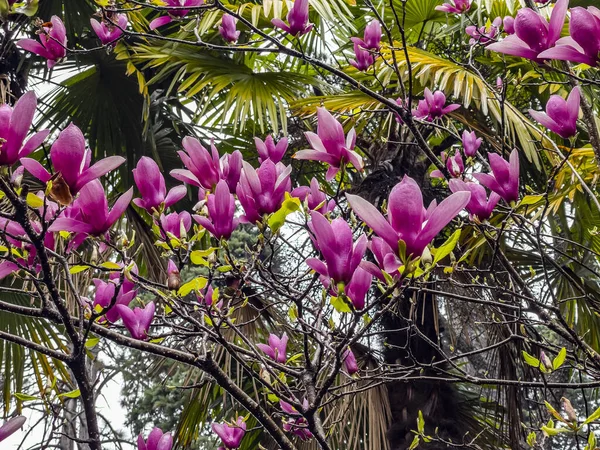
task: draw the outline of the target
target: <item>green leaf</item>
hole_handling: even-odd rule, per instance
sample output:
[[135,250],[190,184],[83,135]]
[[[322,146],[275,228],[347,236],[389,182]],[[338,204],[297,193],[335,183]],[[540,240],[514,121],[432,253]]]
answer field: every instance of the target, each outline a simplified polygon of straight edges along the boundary
[[69,269],[69,273],[72,274],[77,274],[85,271],[91,268],[89,266],[79,265],[74,265],[76,266],[71,266]]
[[410,446],[409,446],[408,450],[413,450],[417,448],[420,442],[420,440],[419,436],[415,436]]
[[600,417],[600,407],[599,407],[583,422],[583,425],[585,425],[593,422],[599,419]]
[[446,242],[432,252],[434,256],[433,263],[432,261],[432,266],[434,266],[440,261],[451,253],[455,248],[457,244],[461,234],[461,229],[457,229],[446,241]]
[[567,422],[560,414],[551,404],[546,401],[544,401],[546,407],[551,415],[558,420],[564,423],[568,423]]
[[212,247],[206,250],[196,250],[191,252],[190,257],[191,262],[196,265],[209,266],[208,262],[205,258],[215,252],[217,248]]
[[121,266],[120,266],[116,263],[109,261],[103,262],[105,263],[100,264],[100,267],[113,270],[121,270]]
[[64,393],[58,395],[58,397],[76,398],[80,397],[81,394],[79,389],[78,389]]
[[32,208],[36,208],[36,209],[41,207],[45,204],[44,203],[42,199],[36,195],[32,193],[28,193],[26,199],[26,204]]
[[348,313],[352,312],[347,302],[343,298],[343,296],[339,296],[335,297],[331,297],[331,303],[332,305],[336,310],[337,311],[341,313]]
[[14,396],[15,397],[20,400],[23,401],[27,401],[40,400],[40,398],[38,397],[22,393],[15,393]]
[[530,447],[534,447],[536,443],[536,437],[537,437],[535,432],[530,432],[528,436],[527,437],[527,443]]
[[425,423],[422,411],[419,410],[418,413],[417,423],[417,427],[418,431],[421,435],[424,434],[425,428]]
[[93,348],[99,343],[100,339],[99,337],[92,337],[88,338],[85,344],[85,346],[87,349],[91,349]]
[[207,279],[203,277],[197,277],[181,286],[177,293],[179,296],[183,297],[189,294],[193,291],[199,291],[203,289],[207,284]]
[[525,362],[530,366],[538,368],[541,366],[540,360],[529,354],[525,351],[523,350],[522,352]]
[[274,234],[282,227],[286,220],[287,216],[300,209],[301,201],[297,198],[291,197],[289,193],[285,192],[286,197],[283,203],[281,208],[276,212],[271,215],[268,220],[268,224]]
[[567,351],[566,348],[562,348],[552,362],[553,370],[556,370],[560,368],[564,363],[567,355]]
[[545,197],[542,195],[525,195],[519,203],[518,207],[529,205],[534,205],[540,202]]

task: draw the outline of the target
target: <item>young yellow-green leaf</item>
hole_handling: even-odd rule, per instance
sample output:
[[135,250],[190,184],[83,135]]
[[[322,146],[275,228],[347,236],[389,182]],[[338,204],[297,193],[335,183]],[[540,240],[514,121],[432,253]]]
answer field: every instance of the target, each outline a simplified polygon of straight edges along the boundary
[[557,370],[558,369],[564,364],[565,360],[566,360],[567,352],[566,348],[562,348],[552,362],[553,370]]
[[538,368],[541,366],[540,360],[529,354],[525,351],[523,350],[522,352],[525,362],[530,366]]
[[28,401],[39,400],[39,397],[34,396],[22,393],[15,393],[14,396],[15,397],[20,400],[23,401]]
[[64,393],[58,395],[58,397],[77,398],[81,395],[80,390],[78,389]]
[[286,192],[284,201],[281,208],[276,212],[271,215],[268,220],[268,224],[274,234],[282,227],[286,220],[287,216],[300,209],[301,201],[297,198],[291,197],[289,193]]
[[600,407],[598,407],[588,418],[587,417],[583,423],[585,425],[594,422],[600,418]]
[[343,296],[339,296],[335,297],[331,297],[331,303],[332,305],[336,310],[337,311],[341,313],[350,313],[352,312],[348,304],[342,297]]
[[451,253],[455,248],[457,244],[460,237],[461,231],[462,230],[458,229],[447,239],[445,243],[438,248],[433,250],[432,252],[434,256],[432,266],[434,266],[440,261]]
[[419,410],[418,412],[417,425],[418,432],[422,435],[424,434],[425,430],[425,423],[422,411]]
[[519,203],[518,207],[529,205],[534,205],[538,203],[543,199],[543,195],[526,195]]
[[181,286],[177,293],[179,296],[183,297],[189,294],[193,291],[198,291],[203,289],[207,284],[207,279],[203,277],[197,277]]
[[544,401],[545,405],[548,410],[549,413],[555,418],[561,422],[566,423],[568,423],[552,405],[546,401]]
[[527,444],[531,447],[535,447],[536,443],[536,439],[537,437],[535,432],[530,432],[528,436],[527,437]]
[[32,193],[28,193],[26,199],[26,204],[32,208],[37,208],[35,209],[42,207],[44,203],[42,199],[36,195]]
[[110,261],[103,262],[105,263],[100,264],[100,267],[112,270],[121,270],[121,266],[115,263]]
[[204,252],[200,250],[196,250],[191,252],[190,257],[191,262],[195,265],[209,266],[209,265],[208,261],[204,258]]
[[411,444],[408,449],[409,450],[413,450],[417,448],[420,442],[419,436],[415,436]]
[[69,269],[69,273],[72,274],[77,274],[85,271],[89,269],[90,268],[89,266],[79,265],[74,265],[76,266],[71,266]]
[[100,339],[99,337],[89,337],[85,343],[85,347],[89,349],[91,349],[93,348],[99,343]]

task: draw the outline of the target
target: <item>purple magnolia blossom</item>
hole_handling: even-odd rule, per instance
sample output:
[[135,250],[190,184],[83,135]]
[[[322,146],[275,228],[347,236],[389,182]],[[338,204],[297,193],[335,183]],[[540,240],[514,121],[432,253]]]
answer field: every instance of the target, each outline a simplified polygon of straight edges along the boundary
[[266,160],[269,159],[276,164],[281,161],[288,147],[288,138],[281,138],[276,145],[273,138],[270,134],[264,141],[257,137],[254,138],[255,143],[258,153],[258,159],[261,164]]
[[[460,177],[464,171],[464,164],[461,153],[457,152],[454,156],[450,157],[447,156],[446,152],[442,152],[441,157],[443,162],[445,162],[448,171],[452,178],[456,178]],[[431,177],[436,178],[444,178],[443,173],[437,169],[431,172]]]
[[124,325],[129,331],[132,337],[139,340],[148,340],[148,330],[154,318],[155,308],[154,302],[150,302],[143,308],[136,307],[132,310],[128,306],[120,305],[116,305],[117,312],[122,319]]
[[214,194],[208,194],[207,201],[208,217],[203,217],[198,215],[194,215],[194,220],[206,229],[217,239],[229,239],[232,233],[239,224],[239,220],[234,217],[236,208],[234,196],[230,192],[226,182],[222,179],[217,185]]
[[106,235],[108,231],[121,216],[128,206],[131,201],[133,194],[133,188],[130,188],[127,192],[120,196],[111,209],[108,208],[108,201],[101,183],[97,180],[93,180],[84,186],[81,190],[78,197],[73,203],[49,228],[50,232],[66,231],[96,236]]
[[348,375],[352,375],[358,372],[359,370],[356,358],[350,348],[347,348],[342,355],[344,367]]
[[293,6],[289,11],[286,18],[288,22],[287,25],[283,20],[276,18],[270,22],[275,26],[285,31],[293,36],[301,36],[311,31],[314,25],[309,23],[309,0],[295,0]]
[[463,148],[464,152],[467,157],[474,157],[482,143],[482,138],[477,138],[475,132],[469,132],[465,130],[462,135],[462,140]]
[[71,198],[90,182],[116,169],[125,162],[125,158],[118,156],[110,156],[99,161],[90,167],[91,161],[91,152],[86,146],[85,139],[80,129],[73,124],[71,124],[62,131],[57,139],[53,144],[50,151],[50,159],[54,168],[55,174],[51,175],[38,161],[28,158],[21,159],[21,163],[33,176],[46,183],[52,180],[54,186],[64,185],[68,186],[68,192],[64,192],[58,199],[64,204],[70,203]]
[[373,274],[359,266],[355,271],[350,282],[345,287],[345,294],[352,303],[356,310],[362,310],[365,305],[365,298],[371,286]]
[[515,28],[514,23],[515,25],[515,19],[511,16],[505,16],[503,20],[503,27],[505,32],[509,35],[511,35],[515,33]]
[[490,218],[494,209],[501,197],[493,191],[488,198],[485,188],[479,184],[471,182],[466,182],[456,179],[452,179],[449,183],[449,188],[453,193],[463,191],[470,192],[471,196],[469,202],[464,208],[469,212],[471,220],[476,217],[479,221],[486,220]]
[[[280,406],[283,411],[292,417],[284,420],[283,427],[284,431],[289,432],[297,436],[304,441],[311,439],[314,436],[308,428],[308,423],[304,417],[290,404],[280,399]],[[309,405],[307,399],[303,399],[303,408],[308,409]]]
[[26,93],[15,103],[14,108],[6,104],[0,105],[0,165],[5,166],[11,166],[21,159],[34,151],[45,140],[49,133],[49,130],[43,130],[36,133],[29,138],[24,145],[24,141],[29,131],[36,110],[37,102],[36,95],[32,90]]
[[[29,268],[35,267],[35,271],[39,271],[38,265],[34,266],[37,253],[35,246],[32,243],[23,241],[22,238],[26,237],[27,233],[19,223],[5,218],[0,218],[0,228],[5,234],[6,240],[15,248],[22,249],[27,252],[27,259],[23,258],[17,257],[15,262],[3,259],[0,263],[0,280],[14,272],[20,270],[21,266]],[[54,249],[54,238],[52,233],[47,233],[45,239],[45,246],[50,249]],[[41,231],[41,224],[38,222],[33,222],[34,231],[38,232]]]
[[570,36],[559,39],[554,47],[544,51],[538,55],[538,59],[550,59],[570,61],[576,63],[583,63],[593,67],[600,63],[600,9],[591,6],[586,9],[579,7],[572,8],[569,24]]
[[42,32],[39,36],[40,42],[32,39],[22,39],[17,42],[17,45],[24,49],[47,59],[48,68],[52,68],[66,56],[66,50],[67,43],[66,30],[64,24],[58,16],[52,16],[51,21],[42,25]]
[[381,45],[381,39],[382,31],[380,22],[377,20],[373,20],[366,26],[363,39],[356,37],[351,38],[352,42],[357,43],[364,49],[378,51]]
[[13,434],[18,430],[25,424],[26,420],[25,416],[15,416],[4,423],[0,428],[0,442],[1,442]]
[[246,432],[246,424],[244,421],[243,417],[238,417],[237,421],[233,424],[223,423],[214,423],[210,425],[213,431],[221,440],[227,450],[231,450],[239,448]]
[[519,10],[514,21],[514,34],[508,36],[500,42],[492,43],[486,49],[506,54],[521,57],[532,60],[541,61],[540,53],[554,46],[559,38],[565,21],[569,0],[558,0],[555,5],[549,22],[538,13],[529,8],[523,8]]
[[143,198],[137,198],[133,200],[133,203],[151,213],[159,210],[162,204],[167,208],[183,198],[187,193],[187,188],[183,185],[172,188],[167,194],[165,180],[160,169],[155,161],[149,157],[143,156],[138,162],[136,167],[133,171],[134,180]]
[[424,89],[424,99],[419,101],[417,109],[412,111],[413,115],[418,118],[423,120],[432,121],[445,115],[459,108],[460,104],[452,104],[445,106],[446,102],[446,95],[441,91],[436,91],[433,93],[427,88]]
[[[125,293],[129,292],[137,288],[136,287],[135,282],[130,279],[126,276],[124,276],[121,288],[124,294]],[[113,280],[114,282],[119,281],[121,277],[122,270],[120,271],[111,271],[109,276],[109,280]],[[137,265],[133,263],[129,272],[131,274],[138,275],[139,271]],[[121,268],[125,268],[124,263],[120,262],[118,264]]]
[[552,95],[546,105],[546,113],[529,110],[530,115],[538,122],[551,131],[564,138],[569,138],[573,136],[577,133],[577,122],[580,106],[580,91],[578,87],[574,87],[570,93],[566,102],[560,95]]
[[161,237],[166,240],[168,237],[165,233],[170,233],[178,239],[182,239],[189,231],[191,227],[191,216],[186,210],[179,213],[175,212],[167,215],[162,214],[160,218],[161,232]]
[[350,59],[349,62],[350,64],[360,71],[366,71],[373,65],[374,61],[374,57],[369,50],[363,48],[358,42],[354,42],[354,47],[355,59]]
[[117,14],[111,18],[113,23],[105,21],[99,22],[95,19],[90,19],[91,26],[103,45],[105,45],[113,43],[121,37],[128,24],[128,19],[126,14]]
[[461,14],[465,13],[469,11],[471,7],[471,0],[448,0],[448,2],[436,7],[435,9],[442,12],[451,13]]
[[295,159],[321,161],[330,165],[325,178],[329,181],[334,177],[343,165],[350,163],[359,171],[363,170],[364,164],[361,156],[354,151],[356,140],[356,133],[353,127],[345,138],[343,126],[323,107],[318,107],[317,112],[318,123],[316,134],[312,132],[306,132],[305,135],[313,150],[301,150],[294,155]]
[[173,445],[173,438],[171,433],[163,433],[160,428],[154,428],[150,433],[146,441],[144,441],[142,434],[139,435],[137,441],[137,450],[171,450]]
[[285,198],[285,193],[291,191],[291,181],[290,176],[291,170],[291,166],[284,166],[282,163],[274,164],[269,158],[263,162],[259,168],[255,170],[251,165],[246,162],[243,163],[243,169],[237,189],[236,193],[245,213],[239,220],[244,223],[253,223],[260,222],[264,214],[270,214],[279,210]]
[[219,158],[218,150],[211,140],[211,153],[195,138],[187,137],[183,139],[183,146],[185,150],[177,152],[187,169],[175,169],[170,172],[172,177],[188,184],[209,190],[213,189],[221,179],[226,180],[231,192],[235,192],[240,177],[242,166],[242,155],[238,150]]
[[268,344],[255,344],[259,349],[276,362],[284,364],[287,359],[287,352],[286,354],[287,344],[289,339],[285,331],[280,338],[273,334],[270,334],[268,340]]
[[317,272],[325,279],[332,279],[335,285],[341,283],[346,284],[350,282],[366,251],[367,245],[367,237],[363,234],[354,242],[352,231],[346,221],[342,218],[336,218],[330,223],[321,213],[313,211],[309,227],[313,234],[315,245],[322,255],[325,262],[315,258],[309,258],[306,262],[309,267]]
[[317,211],[324,215],[332,211],[336,206],[334,198],[327,202],[326,194],[321,189],[318,180],[313,177],[310,182],[310,186],[301,186],[292,190],[292,196],[298,198],[302,201],[306,201],[309,210],[313,211]]
[[517,201],[519,197],[519,161],[518,152],[515,148],[511,153],[508,162],[499,155],[494,153],[488,155],[490,168],[492,169],[493,175],[482,173],[472,174],[480,183],[492,191],[496,193],[509,204],[514,201]]
[[420,186],[411,178],[407,176],[393,188],[388,199],[388,216],[387,221],[374,205],[356,195],[346,194],[349,204],[358,216],[399,255],[399,241],[403,240],[406,247],[406,256],[420,257],[424,249],[435,237],[466,205],[471,197],[469,192],[459,192],[452,194],[436,206],[435,200],[426,211],[424,207]]
[[478,28],[475,26],[470,26],[466,27],[465,31],[471,38],[469,42],[470,45],[474,45],[478,43],[482,44],[486,44],[492,40],[498,35],[501,24],[502,25],[503,21],[501,17],[497,17],[489,28],[487,28],[484,26]]
[[215,306],[215,303],[218,299],[214,293],[218,293],[218,290],[214,290],[210,284],[203,290],[196,292],[197,300],[202,303],[203,303],[209,308],[213,306],[220,310],[223,302],[222,300],[218,301]]
[[173,9],[168,10],[168,15],[159,17],[151,21],[149,25],[150,31],[172,22],[174,18],[180,18],[184,17],[189,13],[189,9],[184,8],[192,8],[200,6],[204,4],[204,0],[163,0],[164,5]]
[[[93,305],[94,307],[98,306],[104,309],[110,306],[114,297],[117,285],[112,281],[106,282],[99,279],[92,279],[96,289]],[[128,306],[137,294],[137,290],[131,290],[127,292],[124,292],[122,286],[117,293],[115,304],[105,313],[104,319],[110,323],[114,323],[118,321],[120,317],[115,305],[121,305]]]
[[219,32],[223,39],[228,42],[233,43],[237,41],[239,37],[241,32],[237,30],[237,19],[227,13],[222,16],[222,23],[219,27]]
[[[389,273],[394,275],[398,275],[397,270],[397,257],[394,251],[386,241],[379,237],[374,236],[369,243],[369,248],[374,257],[377,262],[377,265],[367,261],[363,261],[360,267],[383,282],[386,282],[383,272]],[[390,270],[386,270],[387,267]]]

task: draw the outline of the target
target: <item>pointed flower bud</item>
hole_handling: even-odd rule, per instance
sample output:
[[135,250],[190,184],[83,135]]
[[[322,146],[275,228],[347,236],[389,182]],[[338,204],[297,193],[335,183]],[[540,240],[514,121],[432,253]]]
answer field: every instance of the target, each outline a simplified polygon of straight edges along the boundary
[[366,270],[359,266],[355,271],[350,282],[345,287],[345,294],[352,303],[356,310],[362,310],[365,305],[365,298],[371,286],[373,275]]
[[541,351],[540,354],[540,360],[541,362],[544,366],[547,371],[551,371],[553,370],[553,366],[552,362],[548,356],[546,355],[544,351]]
[[143,198],[135,199],[132,202],[152,214],[154,210],[158,210],[163,205],[167,208],[183,198],[187,193],[187,188],[183,185],[172,188],[167,195],[165,180],[157,163],[149,157],[143,156],[138,162],[136,168],[132,170],[135,183]]
[[213,423],[211,427],[213,431],[221,440],[224,446],[228,450],[233,450],[239,448],[246,432],[246,424],[244,421],[243,417],[238,417],[237,421],[231,424],[227,423]]
[[374,61],[374,57],[369,50],[362,47],[359,42],[354,42],[354,49],[355,59],[348,60],[350,64],[360,71],[366,71],[373,65]]
[[359,371],[358,365],[354,354],[349,347],[344,352],[343,357],[342,355],[344,367],[348,375],[353,375]]
[[359,171],[363,170],[364,164],[361,156],[354,151],[356,140],[356,133],[353,127],[345,138],[342,125],[324,108],[320,106],[317,110],[318,125],[316,134],[312,132],[306,132],[305,135],[313,150],[301,150],[294,155],[295,159],[322,161],[330,166],[326,174],[326,178],[329,182],[345,164],[350,163]]
[[552,95],[546,105],[546,113],[535,111],[531,109],[529,111],[530,115],[538,122],[551,131],[564,138],[569,138],[573,136],[577,133],[577,122],[580,106],[580,91],[578,87],[574,87],[570,93],[566,101],[560,95]]
[[173,18],[181,18],[186,16],[190,11],[187,9],[182,9],[182,7],[187,7],[191,8],[200,6],[204,4],[204,0],[163,0],[162,3],[167,7],[172,7],[173,9],[168,11],[168,15],[158,17],[150,22],[149,27],[152,30],[172,22]]
[[51,21],[43,24],[41,32],[39,35],[40,42],[32,39],[22,39],[17,42],[17,45],[24,49],[47,59],[47,64],[49,69],[53,68],[56,64],[66,57],[67,45],[66,29],[61,19],[57,16],[52,16]]
[[197,215],[193,216],[195,221],[201,225],[213,235],[217,239],[228,239],[239,223],[238,219],[234,217],[236,208],[234,197],[230,192],[226,182],[222,179],[217,185],[214,194],[209,194],[207,200],[208,218]]
[[482,143],[482,138],[477,138],[475,132],[469,132],[465,130],[462,135],[462,140],[463,148],[464,152],[467,157],[474,157]]
[[18,430],[25,424],[26,420],[25,416],[15,416],[4,423],[0,428],[0,443],[6,439],[13,434]]
[[485,188],[479,184],[471,182],[466,182],[456,179],[452,179],[449,183],[450,190],[454,193],[463,191],[472,193],[469,202],[465,207],[465,208],[469,213],[472,220],[475,216],[480,222],[490,218],[494,209],[501,197],[496,192],[492,192],[488,200]]
[[285,31],[292,36],[301,36],[310,32],[314,25],[309,23],[309,0],[295,0],[293,6],[289,11],[287,15],[287,23],[280,19],[276,18],[271,21],[273,25]]
[[447,2],[435,8],[436,10],[448,13],[462,14],[468,12],[471,7],[471,0],[448,0]]
[[276,145],[273,138],[270,134],[264,141],[257,137],[254,138],[255,143],[258,153],[258,159],[261,164],[266,160],[269,159],[276,164],[282,160],[288,147],[288,139],[283,137]]
[[354,37],[350,39],[355,43],[358,43],[363,49],[378,51],[381,45],[381,39],[382,31],[380,22],[377,20],[372,20],[366,27],[364,33],[364,39],[361,39]]
[[273,334],[270,334],[268,340],[268,344],[257,344],[257,347],[262,351],[268,356],[276,362],[284,364],[287,360],[287,349],[288,337],[285,331],[280,338]]
[[90,19],[91,26],[103,45],[115,43],[123,34],[123,30],[127,28],[128,22],[127,14],[115,14],[111,19],[113,23],[106,21],[99,22],[95,19]]
[[167,271],[167,285],[170,290],[178,290],[181,285],[181,279],[180,272],[177,266],[173,260],[169,259]]
[[222,17],[222,22],[219,28],[219,32],[223,39],[228,42],[233,43],[237,41],[240,35],[240,31],[236,30],[237,24],[237,20],[232,16],[228,14],[224,14]]
[[561,397],[561,402],[567,416],[567,419],[572,423],[577,423],[578,419],[577,418],[577,414],[572,405],[570,401],[570,400],[565,397]]
[[155,308],[154,302],[150,302],[143,308],[136,307],[132,311],[129,307],[122,305],[115,305],[118,313],[122,319],[124,325],[129,331],[132,337],[139,340],[148,340],[148,330],[154,318]]
[[137,450],[171,450],[173,445],[173,438],[171,433],[163,433],[160,428],[154,428],[150,433],[146,441],[144,441],[142,433],[138,436],[137,445]]

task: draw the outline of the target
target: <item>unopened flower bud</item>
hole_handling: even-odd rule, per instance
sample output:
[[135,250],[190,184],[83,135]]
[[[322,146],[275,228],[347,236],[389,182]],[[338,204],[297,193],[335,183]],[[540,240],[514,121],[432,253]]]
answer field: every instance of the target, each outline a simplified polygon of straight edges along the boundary
[[563,408],[564,409],[568,419],[570,422],[575,423],[577,422],[577,415],[569,399],[562,397],[561,400]]
[[167,281],[167,285],[170,290],[178,290],[181,284],[181,279],[179,270],[176,265],[172,260],[169,260],[167,273],[168,277]]
[[552,362],[548,356],[546,355],[544,351],[541,351],[540,358],[540,360],[545,368],[546,369],[549,371],[553,370],[553,366]]

